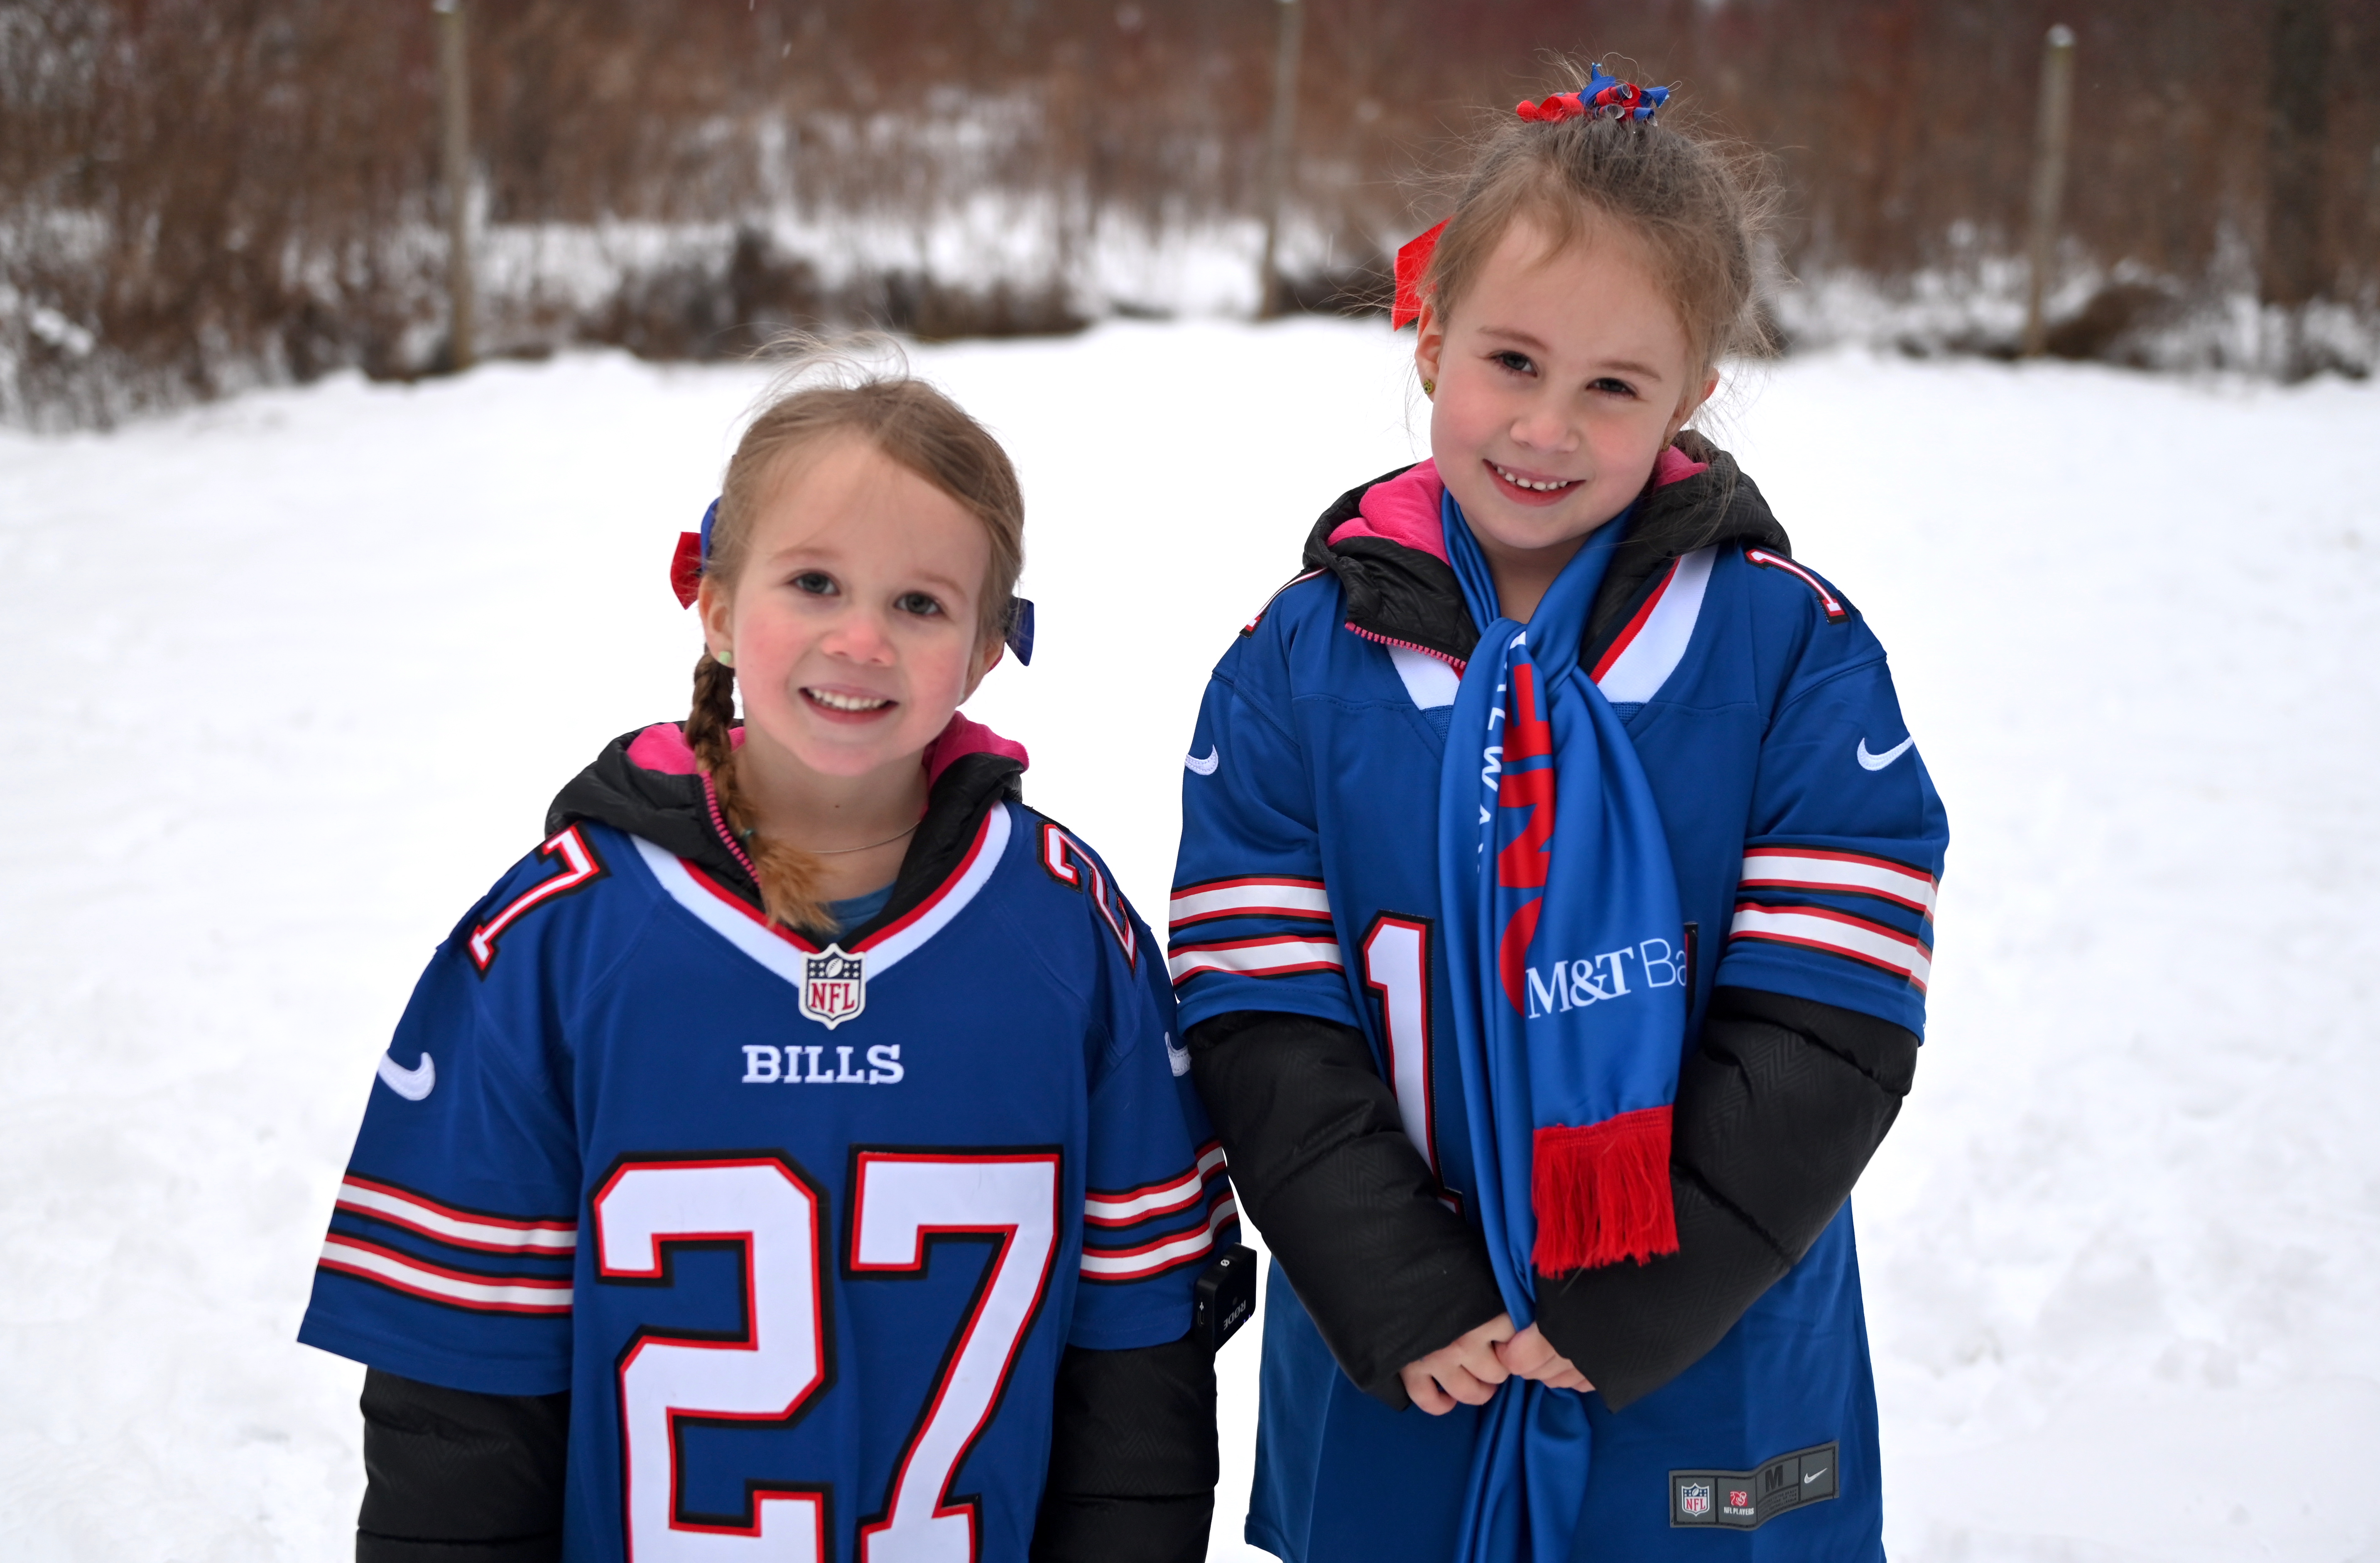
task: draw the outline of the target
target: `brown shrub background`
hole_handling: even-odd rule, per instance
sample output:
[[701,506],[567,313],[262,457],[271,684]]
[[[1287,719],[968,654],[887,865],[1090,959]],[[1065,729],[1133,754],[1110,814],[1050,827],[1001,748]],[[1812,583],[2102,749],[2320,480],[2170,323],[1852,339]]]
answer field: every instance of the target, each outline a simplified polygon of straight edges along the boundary
[[[1784,258],[1803,275],[1851,267],[1886,279],[2021,249],[2041,38],[2054,20],[2079,33],[2068,252],[2195,287],[2373,304],[2380,276],[2380,4],[2367,0],[1308,0],[1294,201],[1352,268],[1432,218],[1431,193],[1475,116],[1548,85],[1545,53],[1623,55],[1718,126],[1777,152],[1791,191]],[[0,7],[0,323],[18,319],[14,361],[0,360],[0,418],[79,422],[263,378],[308,377],[346,363],[398,375],[432,363],[441,316],[435,22],[426,0],[23,0]],[[722,0],[479,0],[471,6],[474,136],[491,223],[735,223],[774,202],[813,213],[930,214],[958,194],[923,144],[978,111],[1005,125],[993,165],[966,175],[1090,213],[1178,226],[1250,211],[1259,184],[1276,8],[1271,0],[877,0],[835,5]],[[869,315],[930,330],[1031,329],[1072,318],[1061,296],[965,299],[935,278],[885,278],[830,298],[796,263],[750,240],[698,280],[709,301],[636,294],[545,333],[620,340],[654,353],[718,349],[741,310]],[[93,335],[23,328],[37,307]],[[1333,299],[1344,278],[1307,277],[1303,296]]]

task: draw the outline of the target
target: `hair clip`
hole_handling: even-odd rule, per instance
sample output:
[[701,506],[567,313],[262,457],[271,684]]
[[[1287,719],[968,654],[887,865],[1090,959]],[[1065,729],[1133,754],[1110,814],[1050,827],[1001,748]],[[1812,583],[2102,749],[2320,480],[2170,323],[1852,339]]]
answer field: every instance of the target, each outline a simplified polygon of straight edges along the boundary
[[698,531],[681,532],[675,543],[670,565],[670,584],[682,607],[692,606],[697,597],[702,572],[708,561],[711,533],[720,502],[715,498],[706,510]]
[[1447,224],[1444,220],[1404,244],[1397,252],[1394,263],[1394,293],[1391,311],[1391,328],[1393,332],[1416,320],[1421,311],[1420,284],[1435,248]]
[[1516,106],[1516,116],[1525,122],[1557,123],[1574,117],[1610,117],[1651,121],[1671,94],[1669,87],[1644,88],[1605,74],[1600,65],[1590,67],[1590,80],[1576,92],[1555,93],[1536,103],[1524,101]]
[[1014,598],[1008,626],[1003,638],[1008,648],[1014,653],[1021,665],[1029,665],[1034,646],[1035,629],[1035,606],[1031,600],[1020,596]]

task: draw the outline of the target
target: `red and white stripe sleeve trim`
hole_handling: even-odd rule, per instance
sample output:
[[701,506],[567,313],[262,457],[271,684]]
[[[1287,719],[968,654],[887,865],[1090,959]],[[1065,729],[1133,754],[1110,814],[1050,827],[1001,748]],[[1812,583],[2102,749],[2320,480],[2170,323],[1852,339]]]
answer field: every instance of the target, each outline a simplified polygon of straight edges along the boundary
[[480,1312],[540,1314],[566,1314],[572,1308],[572,1282],[565,1278],[492,1277],[439,1266],[363,1240],[334,1234],[324,1244],[319,1262],[321,1268],[353,1276],[406,1293]]
[[1277,977],[1320,971],[1343,971],[1343,961],[1336,939],[1282,935],[1232,940],[1175,947],[1168,960],[1172,981],[1177,985],[1201,973],[1220,972],[1258,977]]
[[1172,894],[1169,911],[1171,927],[1175,929],[1219,918],[1245,915],[1269,915],[1329,920],[1332,913],[1324,882],[1318,878],[1247,876],[1206,882],[1179,888]]
[[388,1222],[443,1242],[489,1252],[565,1253],[576,1251],[576,1225],[559,1222],[521,1222],[454,1209],[396,1188],[350,1175],[343,1181],[336,1203],[338,1209]]
[[1760,548],[1746,548],[1744,556],[1747,561],[1755,565],[1785,572],[1802,580],[1816,595],[1828,621],[1840,621],[1848,617],[1848,609],[1836,594],[1814,573],[1786,557]]
[[1087,1279],[1113,1282],[1141,1280],[1203,1257],[1214,1250],[1217,1234],[1223,1226],[1237,1219],[1236,1199],[1227,1191],[1216,1200],[1201,1227],[1176,1236],[1127,1249],[1098,1249],[1087,1245],[1082,1255],[1082,1273]]
[[1746,902],[1738,904],[1730,930],[1731,938],[1758,940],[1804,947],[1851,959],[1903,977],[1924,993],[1930,974],[1930,950],[1919,940],[1880,924],[1828,909],[1808,906],[1782,907]]
[[1086,1202],[1086,1224],[1111,1227],[1129,1225],[1191,1206],[1198,1201],[1208,1180],[1220,1173],[1224,1166],[1224,1154],[1219,1142],[1205,1147],[1193,1168],[1178,1178],[1119,1193],[1087,1191]]
[[1902,863],[1864,854],[1788,846],[1750,848],[1743,858],[1740,884],[1744,888],[1820,890],[1876,897],[1930,916],[1934,910],[1937,881],[1931,875]]

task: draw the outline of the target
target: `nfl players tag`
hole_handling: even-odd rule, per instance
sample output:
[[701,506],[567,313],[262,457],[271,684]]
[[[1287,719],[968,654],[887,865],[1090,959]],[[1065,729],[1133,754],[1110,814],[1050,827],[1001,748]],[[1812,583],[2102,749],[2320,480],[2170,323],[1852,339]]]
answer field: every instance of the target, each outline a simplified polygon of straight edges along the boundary
[[1753,1530],[1786,1510],[1838,1496],[1837,1444],[1829,1443],[1778,1457],[1754,1471],[1670,1471],[1671,1527],[1715,1525]]
[[830,944],[824,950],[805,958],[799,1004],[801,1014],[831,1030],[860,1015],[866,1004],[864,954],[845,952],[836,944]]

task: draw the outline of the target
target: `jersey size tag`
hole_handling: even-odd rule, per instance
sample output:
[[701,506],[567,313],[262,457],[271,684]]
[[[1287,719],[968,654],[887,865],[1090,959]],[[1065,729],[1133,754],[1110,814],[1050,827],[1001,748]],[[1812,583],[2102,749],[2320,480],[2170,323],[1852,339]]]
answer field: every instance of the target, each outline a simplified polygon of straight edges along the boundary
[[1791,1508],[1838,1496],[1837,1444],[1832,1442],[1781,1456],[1751,1471],[1670,1471],[1671,1527],[1720,1526],[1752,1530]]
[[823,951],[805,957],[799,1003],[800,1013],[831,1030],[860,1015],[866,1000],[864,955],[844,951],[837,944],[830,944]]

